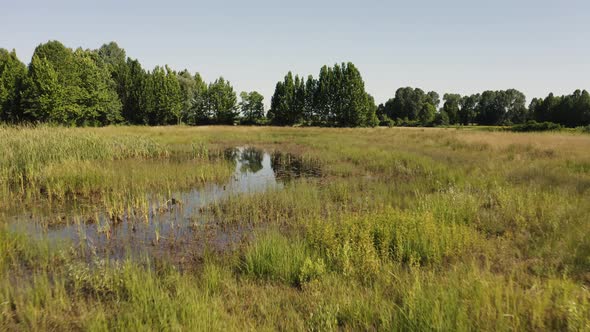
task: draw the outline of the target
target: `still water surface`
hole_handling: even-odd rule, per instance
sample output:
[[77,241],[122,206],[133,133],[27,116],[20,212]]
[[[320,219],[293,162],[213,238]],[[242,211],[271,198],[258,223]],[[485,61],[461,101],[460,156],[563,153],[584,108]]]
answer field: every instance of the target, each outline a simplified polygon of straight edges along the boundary
[[148,213],[142,218],[131,213],[126,213],[117,221],[111,220],[104,211],[97,213],[90,223],[87,216],[82,216],[74,209],[63,213],[64,223],[49,227],[41,221],[45,218],[56,216],[44,215],[34,216],[30,213],[19,213],[8,217],[9,226],[14,230],[23,231],[31,236],[46,237],[50,242],[71,241],[79,248],[96,257],[122,258],[128,256],[145,256],[170,260],[179,263],[190,263],[206,250],[215,251],[231,250],[245,242],[252,236],[253,226],[246,223],[229,225],[225,225],[205,208],[219,202],[233,195],[249,194],[271,190],[282,190],[285,185],[294,178],[319,176],[319,167],[290,154],[273,153],[250,147],[239,147],[225,151],[225,156],[235,164],[235,170],[230,180],[223,184],[208,184],[191,190],[173,192],[164,203],[160,198],[162,194],[146,194],[149,205]]

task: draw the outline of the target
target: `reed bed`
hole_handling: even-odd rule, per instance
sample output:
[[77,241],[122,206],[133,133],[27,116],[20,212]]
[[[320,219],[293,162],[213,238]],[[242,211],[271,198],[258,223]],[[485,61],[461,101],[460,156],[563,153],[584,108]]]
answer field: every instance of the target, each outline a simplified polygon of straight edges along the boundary
[[[386,128],[363,129],[223,127],[177,127],[35,128],[0,128],[0,175],[3,213],[17,203],[37,205],[52,199],[55,205],[75,199],[92,201],[116,210],[121,201],[126,208],[145,205],[139,197],[149,191],[189,188],[212,182],[221,183],[232,175],[232,165],[218,156],[225,147],[252,146],[293,154],[315,176],[291,178],[281,186],[254,194],[237,194],[203,207],[219,230],[246,226],[253,233],[244,244],[232,250],[208,252],[183,270],[167,259],[111,259],[81,255],[72,244],[48,238],[33,238],[8,227],[0,226],[0,328],[8,330],[277,330],[505,331],[526,330],[590,331],[590,155],[590,136],[577,133],[517,133],[448,129]],[[278,167],[290,167],[288,160],[277,160]]]

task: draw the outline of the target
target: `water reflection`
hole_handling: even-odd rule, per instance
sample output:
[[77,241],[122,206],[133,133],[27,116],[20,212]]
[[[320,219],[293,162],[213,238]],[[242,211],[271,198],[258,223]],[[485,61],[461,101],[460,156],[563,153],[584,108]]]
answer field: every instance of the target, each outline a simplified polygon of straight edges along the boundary
[[263,164],[264,152],[255,148],[249,147],[243,149],[240,154],[239,160],[241,164],[240,170],[243,174],[245,172],[256,173],[264,168]]
[[290,180],[302,177],[315,177],[320,176],[320,167],[318,162],[313,160],[306,160],[299,156],[287,153],[273,152],[271,156],[271,166],[276,177],[284,181],[290,181]]
[[[29,212],[16,215],[9,218],[9,223],[12,228],[27,232],[33,236],[45,236],[53,240],[69,239],[96,254],[115,258],[122,257],[130,253],[155,257],[164,257],[175,262],[188,259],[203,251],[205,247],[214,250],[230,250],[252,234],[250,225],[216,226],[215,216],[207,211],[206,207],[237,194],[262,192],[266,190],[281,190],[287,181],[305,176],[319,176],[319,166],[292,155],[277,152],[271,153],[251,147],[241,147],[224,150],[224,156],[235,164],[235,169],[230,181],[224,184],[210,184],[187,191],[171,192],[166,200],[162,201],[162,194],[153,193],[148,195],[149,207],[147,214],[138,214],[133,211],[126,211],[120,219],[112,220],[104,212],[96,214],[91,224],[86,216],[76,215],[75,209],[63,216],[67,224],[49,228],[43,226],[42,217],[31,218]],[[47,218],[55,217],[48,214]]]

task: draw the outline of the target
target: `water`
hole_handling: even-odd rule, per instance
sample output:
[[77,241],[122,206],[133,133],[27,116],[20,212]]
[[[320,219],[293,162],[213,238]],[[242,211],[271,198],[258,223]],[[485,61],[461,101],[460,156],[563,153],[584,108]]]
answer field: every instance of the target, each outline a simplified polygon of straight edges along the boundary
[[190,190],[173,192],[165,202],[157,199],[161,194],[146,194],[149,205],[148,212],[140,216],[128,211],[119,218],[112,220],[104,212],[100,213],[90,223],[88,217],[77,215],[76,209],[63,212],[64,223],[48,228],[41,220],[55,215],[34,216],[30,213],[22,213],[7,217],[9,225],[14,230],[23,231],[32,236],[45,237],[51,241],[70,240],[91,257],[107,257],[117,259],[129,256],[145,256],[164,259],[179,264],[189,264],[200,257],[205,250],[214,252],[219,251],[233,250],[247,242],[252,237],[254,226],[247,223],[226,225],[205,208],[222,201],[232,195],[262,192],[269,190],[282,190],[286,183],[296,178],[319,175],[319,167],[290,154],[273,153],[249,147],[241,147],[225,150],[225,157],[235,162],[235,170],[230,180],[224,184],[210,184]]

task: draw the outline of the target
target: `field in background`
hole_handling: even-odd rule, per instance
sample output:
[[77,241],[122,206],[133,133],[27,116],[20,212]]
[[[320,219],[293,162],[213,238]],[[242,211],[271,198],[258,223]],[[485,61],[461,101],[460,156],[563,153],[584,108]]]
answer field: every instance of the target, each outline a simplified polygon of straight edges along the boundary
[[[433,128],[389,128],[353,129],[246,127],[177,127],[35,128],[0,128],[0,328],[11,330],[331,330],[553,330],[590,331],[590,135],[564,132],[520,133]],[[227,229],[239,229],[245,236],[229,248],[206,246],[189,260],[167,259],[183,246],[160,242],[159,227],[151,245],[167,255],[109,256],[109,245],[123,218],[130,228],[152,219],[154,202],[163,202],[156,210],[164,214],[174,209],[175,192],[213,185],[223,188],[235,176],[233,159],[227,159],[228,148],[251,147],[270,152],[274,173],[281,167],[292,170],[313,169],[313,176],[294,175],[278,186],[255,192],[237,192],[198,208],[212,218],[189,233],[197,237],[205,226],[222,235]],[[90,245],[56,235],[68,222],[71,211],[98,233],[105,251],[89,250]],[[36,227],[15,227],[14,216],[31,215],[18,221]]]

